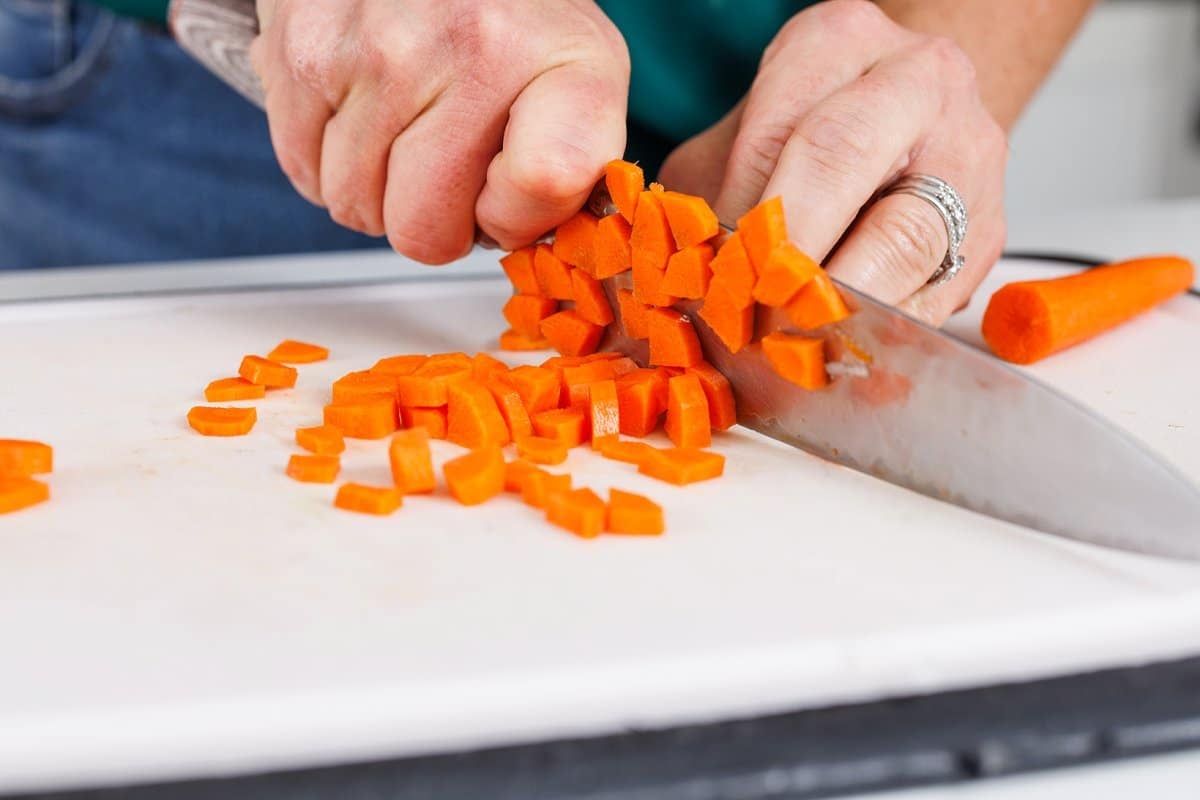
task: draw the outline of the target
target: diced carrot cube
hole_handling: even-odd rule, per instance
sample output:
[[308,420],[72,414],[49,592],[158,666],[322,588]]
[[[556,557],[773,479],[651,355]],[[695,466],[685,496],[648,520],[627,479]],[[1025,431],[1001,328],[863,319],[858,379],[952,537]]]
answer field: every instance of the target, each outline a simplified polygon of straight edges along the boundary
[[389,461],[394,482],[398,489],[405,494],[432,493],[436,486],[436,481],[429,442],[429,435],[426,429],[418,427],[398,432],[393,436],[389,446]]
[[202,435],[224,437],[245,435],[253,428],[257,420],[257,414],[255,408],[216,407],[197,406],[189,410],[187,417],[190,426]]
[[483,385],[473,380],[469,380],[452,385],[448,391],[447,428],[447,439],[466,448],[476,450],[490,445],[503,446],[509,442],[508,427],[490,391]]
[[699,380],[694,374],[686,374],[670,378],[668,384],[668,403],[665,430],[668,436],[677,447],[693,449],[708,447],[711,443],[711,427],[707,400]]
[[495,377],[486,383],[507,426],[510,440],[515,441],[522,437],[532,435],[532,426],[529,415],[518,391],[502,377]]
[[270,388],[291,388],[295,385],[298,373],[295,368],[254,355],[247,355],[243,359],[239,368],[239,375],[249,381]]
[[351,482],[340,485],[333,504],[340,509],[381,516],[389,515],[402,506],[402,494],[396,487],[377,487]]
[[525,459],[518,459],[505,464],[505,492],[521,494],[526,476],[534,472],[540,472],[540,469]]
[[10,439],[0,439],[0,478],[25,478],[35,474],[50,473],[53,467],[53,448],[49,445],[38,441]]
[[388,357],[379,360],[370,368],[370,372],[389,374],[397,377],[412,374],[427,362],[429,356],[416,354],[417,355],[400,355]]
[[684,485],[718,477],[723,473],[725,461],[724,455],[708,451],[672,448],[658,451],[651,457],[639,464],[639,472],[654,478],[678,485]]
[[599,220],[587,210],[581,210],[575,216],[558,226],[552,248],[554,255],[567,264],[583,270],[588,274],[595,274],[595,240]]
[[606,187],[610,197],[624,219],[632,224],[639,197],[644,190],[644,177],[642,169],[636,164],[618,159],[609,162],[606,168]]
[[431,439],[445,439],[447,435],[447,406],[423,407],[401,406],[400,411],[401,421],[406,429],[423,428]]
[[414,407],[434,407],[443,406],[448,403],[448,387],[471,379],[472,370],[470,363],[465,366],[452,362],[428,363],[411,375],[398,377],[395,386],[400,405]]
[[743,215],[738,221],[738,228],[750,263],[756,274],[760,274],[764,267],[770,254],[778,244],[788,239],[786,222],[781,197],[775,196],[762,202]]
[[850,313],[840,293],[827,273],[821,271],[803,288],[787,306],[785,310],[792,323],[797,327],[804,330],[813,330],[828,324],[836,323],[848,317]]
[[550,342],[539,334],[536,338],[528,337],[511,328],[499,334],[499,348],[504,351],[521,352],[550,349]]
[[726,240],[709,265],[714,276],[721,279],[735,307],[744,308],[753,304],[753,290],[758,277],[746,252],[741,232],[734,232]]
[[21,510],[46,501],[50,499],[50,489],[48,485],[30,477],[0,477],[0,514],[5,514]]
[[570,491],[572,484],[572,477],[568,474],[553,474],[539,469],[527,473],[522,481],[521,492],[523,501],[528,505],[541,509],[545,509],[550,498],[556,495]]
[[620,421],[619,400],[615,381],[610,379],[593,382],[587,385],[588,395],[588,419],[593,449],[597,448],[599,443],[616,438],[620,430]]
[[560,371],[545,367],[523,365],[512,370],[505,377],[505,382],[516,389],[529,415],[559,407],[562,383]]
[[516,448],[518,455],[536,464],[555,465],[563,463],[567,459],[568,449],[566,443],[556,438],[550,438],[539,436],[526,436],[516,441]]
[[539,295],[514,294],[505,304],[502,310],[504,316],[514,330],[529,339],[535,339],[541,337],[540,328],[542,321],[557,311],[558,301]]
[[620,433],[643,438],[657,427],[660,416],[666,410],[668,395],[667,378],[657,370],[637,370],[615,379],[618,396]]
[[754,332],[755,306],[752,301],[749,305],[742,306],[735,300],[732,292],[728,289],[723,275],[718,275],[713,278],[705,300],[697,315],[722,342],[731,353],[736,353],[743,349],[751,340]]
[[340,458],[335,455],[294,454],[290,457],[285,474],[299,482],[319,483],[333,483],[340,470]]
[[652,307],[638,301],[631,290],[620,289],[617,291],[618,303],[620,308],[621,320],[624,332],[627,337],[637,339],[644,339],[648,337],[646,312]]
[[642,272],[649,270],[662,272],[666,269],[670,255],[675,251],[676,247],[662,203],[661,197],[653,192],[648,191],[642,193],[637,204],[631,235],[631,263],[635,271],[634,278],[636,287],[639,266]]
[[501,493],[505,486],[505,464],[503,455],[499,446],[491,445],[446,462],[443,466],[443,472],[451,495],[463,505],[477,505]]
[[295,431],[295,440],[299,446],[318,455],[338,455],[345,450],[344,438],[341,430],[334,425],[321,425],[304,428],[300,428]]
[[689,318],[673,309],[663,308],[655,308],[647,312],[649,339],[649,358],[652,365],[686,367],[700,363],[704,359],[697,334]]
[[819,389],[829,384],[825,365],[824,342],[820,339],[789,335],[780,333],[774,333],[763,337],[761,343],[764,353],[775,372],[785,379],[805,389]]
[[611,306],[600,282],[580,269],[576,269],[571,272],[575,305],[575,311],[584,319],[594,324],[601,325],[609,325],[614,319]]
[[534,271],[534,247],[524,247],[510,253],[500,259],[501,265],[517,293],[536,294],[540,292],[540,287]]
[[324,407],[324,423],[338,427],[346,437],[368,439],[381,439],[397,430],[397,408],[395,398],[377,395],[344,401],[336,401]]
[[568,448],[577,446],[587,439],[587,421],[585,412],[581,409],[573,408],[547,410],[536,414],[531,418],[535,434],[543,437],[556,439],[564,443]]
[[662,507],[644,496],[611,488],[609,494],[605,530],[612,533],[638,535],[661,535],[664,530],[664,521]]
[[695,375],[699,381],[708,403],[710,422],[714,430],[725,430],[736,423],[736,406],[730,382],[720,371],[707,362],[702,362],[687,369],[687,373]]
[[600,449],[601,455],[605,458],[636,465],[653,456],[658,451],[652,446],[643,442],[624,441],[610,438],[602,442]]
[[281,363],[290,364],[306,364],[326,360],[330,354],[328,348],[314,344],[292,340],[284,340],[267,354],[267,359]]
[[578,356],[589,354],[595,350],[604,331],[604,327],[587,321],[574,310],[567,310],[556,313],[545,319],[540,326],[541,332],[559,352],[565,355]]
[[681,249],[704,242],[720,233],[719,219],[703,198],[670,191],[659,195],[677,247]]
[[614,378],[613,361],[608,359],[588,362],[577,366],[562,368],[562,377],[565,398],[560,399],[560,405],[576,407],[584,407],[589,403],[588,385],[596,381]]
[[537,282],[539,288],[537,294],[557,300],[571,300],[570,266],[555,256],[550,245],[540,244],[536,246],[534,261],[534,269]]
[[632,268],[631,226],[621,215],[615,214],[603,218],[598,222],[595,240],[594,277],[598,279],[609,278],[627,271]]
[[205,400],[210,403],[217,402],[228,402],[259,399],[265,397],[266,387],[262,385],[253,383],[241,377],[231,377],[212,381],[208,384],[205,390]]
[[382,396],[389,397],[395,397],[399,376],[388,373],[365,371],[358,371],[349,373],[337,379],[332,385],[332,397],[334,402],[349,401],[362,398]]
[[781,307],[787,305],[806,284],[823,271],[818,264],[789,242],[782,242],[771,253],[761,271],[753,291],[753,297],[759,303],[772,307]]
[[582,488],[571,491],[552,494],[547,497],[546,509],[548,521],[572,532],[582,538],[595,538],[603,531],[606,519],[606,503],[590,489]]
[[661,286],[662,291],[675,297],[691,299],[702,299],[707,292],[712,275],[711,262],[714,256],[712,246],[706,242],[681,249],[670,257]]

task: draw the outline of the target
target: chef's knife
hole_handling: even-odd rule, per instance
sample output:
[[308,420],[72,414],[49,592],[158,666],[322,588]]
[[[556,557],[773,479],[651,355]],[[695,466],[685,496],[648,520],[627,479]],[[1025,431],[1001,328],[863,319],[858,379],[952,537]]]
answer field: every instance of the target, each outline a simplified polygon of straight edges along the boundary
[[[821,391],[806,391],[777,377],[756,345],[733,356],[695,313],[697,304],[680,306],[692,316],[707,360],[728,376],[734,388],[741,424],[837,463],[964,508],[1039,530],[1101,545],[1160,556],[1200,559],[1200,489],[1164,460],[1089,410],[990,356],[839,283],[852,316],[818,333],[826,340],[832,384]],[[183,47],[250,100],[262,106],[262,91],[246,53],[258,29],[253,0],[172,0],[170,26]],[[646,364],[645,343],[620,336],[620,324],[611,326],[605,347],[620,350]],[[763,310],[756,321],[759,332],[789,329],[784,315]],[[627,275],[607,282],[610,299]]]

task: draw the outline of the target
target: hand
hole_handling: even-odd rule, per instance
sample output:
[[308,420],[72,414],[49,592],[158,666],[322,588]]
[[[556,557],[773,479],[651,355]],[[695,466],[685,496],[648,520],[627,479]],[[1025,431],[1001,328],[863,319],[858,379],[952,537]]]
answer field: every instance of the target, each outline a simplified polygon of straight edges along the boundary
[[445,263],[468,252],[478,229],[508,249],[526,244],[577,211],[609,161],[623,153],[630,60],[622,36],[591,0],[486,2],[475,0],[257,0],[262,33],[252,46],[251,59],[264,85],[272,141],[283,170],[304,197],[327,208],[336,222],[371,235],[386,235],[395,250],[425,263]]
[[[1007,151],[1006,136],[979,99],[972,63],[950,40],[920,35],[898,26],[867,0],[829,0],[799,13],[782,29],[765,54],[750,93],[718,124],[680,146],[668,159],[659,177],[666,186],[707,197],[723,220],[732,221],[763,198],[781,195],[792,240],[840,280],[933,324],[940,324],[965,303],[1000,255],[1005,237],[1003,190]],[[971,223],[961,252],[967,264],[958,276],[939,287],[924,286],[945,255],[949,241],[941,216],[925,201],[907,194],[892,194],[865,208],[875,191],[904,173],[928,173],[946,180],[965,198]]]

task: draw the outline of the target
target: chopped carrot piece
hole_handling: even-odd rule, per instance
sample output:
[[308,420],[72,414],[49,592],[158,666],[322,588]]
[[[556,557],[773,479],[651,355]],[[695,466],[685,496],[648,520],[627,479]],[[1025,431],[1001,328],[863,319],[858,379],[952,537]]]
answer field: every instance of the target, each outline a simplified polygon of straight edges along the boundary
[[623,441],[609,438],[601,443],[600,452],[604,458],[637,465],[657,452],[656,448],[644,442]]
[[541,323],[541,332],[561,354],[572,356],[579,356],[592,353],[596,348],[604,331],[604,327],[587,321],[574,310],[565,310],[550,316]]
[[397,396],[401,405],[416,407],[434,407],[443,406],[448,403],[448,388],[471,378],[472,370],[469,364],[465,367],[453,362],[436,364],[428,363],[417,370],[414,374],[397,378],[396,388]]
[[681,249],[704,242],[720,233],[719,220],[704,198],[668,191],[659,196],[677,247]]
[[547,497],[546,509],[548,521],[572,532],[582,538],[595,538],[603,531],[606,519],[606,503],[590,489],[582,488],[571,491],[552,494]]
[[528,337],[512,329],[508,329],[499,335],[499,349],[511,352],[521,352],[550,349],[550,342],[539,334],[536,338]]
[[606,167],[606,186],[610,197],[621,215],[631,224],[633,223],[637,202],[645,187],[643,171],[637,164],[618,159],[608,163]]
[[615,374],[611,360],[599,360],[571,367],[564,367],[562,371],[562,378],[564,389],[564,398],[560,398],[560,405],[576,407],[585,407],[589,403],[588,386],[592,382],[614,378]]
[[534,259],[534,270],[539,289],[537,293],[545,297],[557,300],[571,300],[571,294],[570,267],[556,256],[548,244],[539,244],[536,248]]
[[516,368],[505,376],[505,382],[517,390],[528,414],[532,415],[558,407],[562,388],[561,371],[545,367],[523,365]]
[[294,387],[298,373],[295,368],[253,355],[247,355],[243,359],[239,368],[239,375],[250,382],[270,388],[289,388]]
[[692,323],[688,317],[672,309],[664,308],[655,308],[647,312],[649,339],[649,359],[651,364],[658,366],[687,367],[700,363],[703,359],[700,343]]
[[403,498],[401,491],[394,487],[377,487],[351,482],[341,484],[336,494],[334,502],[335,507],[350,511],[382,516],[390,515],[401,507]]
[[447,440],[466,448],[475,450],[491,445],[503,446],[509,442],[508,427],[490,391],[481,383],[471,380],[452,385],[448,391],[447,430]]
[[53,467],[53,448],[45,443],[34,441],[10,439],[0,439],[0,478],[25,478],[35,474],[50,473]]
[[611,488],[609,494],[605,530],[612,533],[640,535],[661,535],[664,530],[664,521],[662,507],[644,496]]
[[674,304],[678,299],[665,291],[662,286],[665,281],[665,270],[654,269],[645,263],[634,266],[633,273],[633,293],[636,301],[648,306],[659,307],[666,307]]
[[598,448],[599,444],[617,437],[620,430],[620,417],[619,400],[615,380],[608,379],[593,382],[587,385],[588,395],[588,418],[593,450]]
[[555,465],[563,463],[567,459],[568,449],[566,443],[558,439],[539,436],[526,436],[516,441],[516,448],[518,455],[536,464]]
[[499,445],[490,445],[446,462],[443,466],[443,473],[451,495],[462,505],[476,505],[492,498],[504,491],[506,467],[503,455]]
[[665,188],[661,183],[657,182],[651,182],[648,186],[648,190],[653,193],[660,195],[665,192]]
[[205,390],[205,400],[209,402],[227,402],[258,399],[265,397],[266,387],[262,385],[253,383],[241,377],[232,377],[215,380],[209,383]]
[[15,512],[49,500],[50,496],[50,489],[48,485],[31,477],[0,477],[0,514]]
[[668,397],[668,379],[658,370],[635,370],[615,380],[618,396],[620,433],[632,436],[643,437],[654,431],[662,414],[666,410]]
[[506,302],[502,310],[503,315],[515,331],[530,339],[540,338],[540,325],[542,321],[557,311],[558,304],[556,300],[538,295],[515,294]]
[[753,303],[753,290],[758,277],[748,258],[741,233],[735,231],[726,240],[714,257],[710,265],[714,276],[721,278],[725,288],[738,308],[743,308]]
[[580,269],[571,271],[576,312],[584,319],[598,325],[607,325],[613,322],[614,317],[611,306],[603,287],[598,280],[592,277]]
[[423,407],[401,406],[400,411],[401,421],[406,429],[424,428],[431,439],[445,439],[447,434],[447,406]]
[[614,213],[599,220],[597,227],[594,254],[594,278],[605,279],[625,272],[632,268],[631,229],[630,224],[620,215]]
[[346,437],[366,439],[380,439],[394,432],[397,428],[397,410],[395,398],[379,395],[373,395],[344,401],[336,401],[324,407],[324,424],[337,426]]
[[433,493],[436,486],[436,481],[429,441],[430,437],[426,429],[418,427],[397,432],[392,438],[389,447],[389,461],[394,483],[403,494]]
[[622,353],[614,351],[600,351],[581,357],[583,363],[605,360],[614,361],[624,358]]
[[711,427],[707,400],[699,380],[693,373],[670,378],[668,384],[668,402],[665,431],[676,447],[696,449],[711,446]]
[[542,472],[539,468],[524,459],[518,459],[505,464],[505,492],[521,494],[526,476],[534,472]]
[[345,451],[344,437],[340,429],[332,425],[321,425],[304,428],[298,428],[295,433],[295,441],[301,447],[318,455],[337,455]]
[[461,368],[470,369],[473,365],[472,357],[463,352],[435,353],[427,357],[426,362],[413,374],[429,374],[438,373],[443,369],[449,366],[455,366]]
[[586,414],[582,409],[572,408],[546,410],[531,417],[535,434],[543,437],[556,439],[564,443],[568,448],[577,446],[587,439]]
[[823,271],[818,264],[789,242],[783,242],[772,251],[760,272],[753,291],[753,297],[759,303],[772,307],[782,307],[795,297],[805,285]]
[[257,420],[256,409],[249,408],[196,406],[189,410],[187,417],[189,425],[200,434],[207,436],[239,436],[247,434],[254,426]]
[[788,240],[786,221],[781,198],[776,196],[762,202],[738,219],[738,228],[750,263],[756,273],[761,273],[770,255],[778,244]]
[[570,474],[553,474],[540,469],[526,473],[522,482],[521,491],[523,501],[528,505],[541,509],[545,509],[551,497],[571,491],[572,479]]
[[850,313],[831,278],[822,270],[813,277],[787,306],[785,310],[792,323],[803,330],[811,330],[840,321],[848,317]]
[[657,451],[654,455],[639,464],[639,472],[653,478],[678,485],[684,485],[718,477],[723,474],[725,459],[723,455],[709,451],[679,448],[671,448]]
[[626,356],[611,359],[611,366],[614,378],[631,372],[640,368],[637,362]]
[[687,369],[687,373],[696,376],[704,392],[708,405],[711,427],[716,430],[726,430],[736,423],[736,407],[731,384],[723,373],[707,362],[703,362]]
[[286,474],[297,481],[313,483],[333,483],[340,470],[340,458],[335,455],[294,454],[290,457],[286,470]]
[[486,353],[480,352],[475,355],[472,360],[472,378],[483,383],[505,374],[510,370],[509,366],[502,361],[491,356]]
[[633,291],[620,288],[617,292],[618,302],[624,334],[629,338],[644,339],[648,337],[646,311],[652,307],[639,302],[635,297]]
[[661,290],[673,296],[690,299],[702,299],[707,292],[712,273],[710,265],[714,255],[712,246],[706,242],[681,249],[671,256],[661,285]]
[[638,273],[653,270],[661,272],[666,269],[670,255],[676,250],[675,243],[660,196],[650,192],[643,192],[638,202],[631,234],[632,264],[635,271],[635,286],[637,281]]
[[537,294],[541,290],[534,269],[534,247],[530,246],[518,249],[506,255],[500,259],[500,263],[516,292],[527,294]]
[[284,340],[267,354],[267,359],[281,363],[290,364],[306,364],[326,360],[330,354],[328,348],[313,344],[294,340]]
[[519,438],[532,435],[532,424],[527,410],[517,389],[500,377],[494,377],[485,384],[491,393],[508,429],[510,441],[517,441]]
[[713,279],[703,305],[697,313],[698,317],[703,320],[731,353],[737,353],[751,341],[754,331],[755,306],[753,302],[747,305],[742,305],[735,299],[732,291],[727,288],[727,283],[724,275],[717,275]]
[[559,355],[548,358],[542,362],[541,367],[553,370],[561,377],[561,373],[564,368],[569,367],[577,366],[588,362],[592,356],[600,354],[590,354],[577,356],[571,355]]
[[806,389],[818,389],[827,385],[828,381],[825,363],[823,340],[779,333],[773,333],[761,338],[762,350],[775,372],[785,379]]
[[400,355],[388,357],[379,360],[370,368],[369,372],[388,374],[398,376],[411,375],[426,363],[428,355]]
[[388,373],[365,371],[355,371],[347,374],[337,379],[332,385],[332,397],[335,402],[349,401],[360,398],[379,396],[394,397],[397,389],[397,384],[400,376]]
[[595,274],[595,241],[599,219],[586,210],[581,210],[574,216],[557,227],[552,248],[554,255],[567,264],[583,270],[589,274]]

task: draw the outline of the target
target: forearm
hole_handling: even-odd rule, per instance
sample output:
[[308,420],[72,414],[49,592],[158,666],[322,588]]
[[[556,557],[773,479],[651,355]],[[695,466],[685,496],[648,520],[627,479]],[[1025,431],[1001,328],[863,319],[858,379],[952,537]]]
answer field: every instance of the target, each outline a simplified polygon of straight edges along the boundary
[[949,37],[963,49],[975,64],[982,97],[991,114],[1006,129],[1011,128],[1065,48],[1095,0],[897,0],[876,0],[877,4],[896,22],[918,32]]

